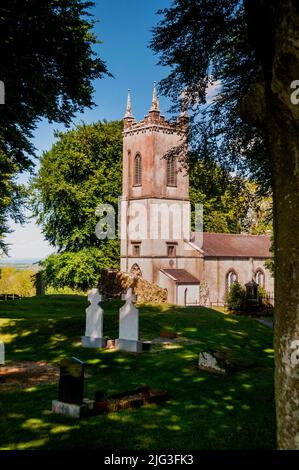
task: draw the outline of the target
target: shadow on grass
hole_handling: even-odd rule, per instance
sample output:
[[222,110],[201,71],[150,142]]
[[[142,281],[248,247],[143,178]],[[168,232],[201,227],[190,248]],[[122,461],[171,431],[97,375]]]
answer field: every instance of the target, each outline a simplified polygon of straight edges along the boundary
[[[51,414],[51,400],[57,398],[57,384],[39,386],[16,392],[0,393],[0,404],[2,411],[0,423],[0,448],[32,449],[89,448],[116,449],[218,449],[275,448],[275,416],[274,412],[272,332],[252,319],[224,315],[207,308],[181,308],[170,306],[140,306],[140,320],[141,338],[156,338],[161,330],[173,331],[184,337],[199,340],[200,344],[184,344],[175,349],[146,353],[139,355],[120,352],[83,349],[80,344],[80,335],[84,333],[86,298],[78,296],[44,296],[0,306],[0,318],[1,337],[6,343],[7,361],[19,361],[24,360],[57,362],[64,356],[75,355],[87,362],[86,396],[91,399],[96,390],[103,390],[108,394],[131,389],[146,384],[152,387],[166,389],[171,397],[166,403],[94,417],[87,420],[74,421]],[[223,347],[229,347],[237,356],[257,362],[258,367],[226,377],[216,376],[189,368],[198,359],[198,350]],[[104,302],[104,334],[111,337],[118,337],[118,309],[122,302]]]

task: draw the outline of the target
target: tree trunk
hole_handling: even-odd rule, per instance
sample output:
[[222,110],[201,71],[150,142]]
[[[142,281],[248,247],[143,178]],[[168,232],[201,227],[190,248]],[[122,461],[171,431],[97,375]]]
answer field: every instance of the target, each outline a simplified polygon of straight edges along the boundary
[[[275,389],[277,420],[277,440],[279,449],[299,449],[299,105],[291,101],[291,96],[294,91],[290,85],[299,78],[299,9],[298,0],[249,0],[245,3],[250,36],[263,69],[264,87],[263,106],[258,105],[264,111],[261,120],[266,130],[272,164],[274,203],[275,265],[275,291],[276,295],[274,339],[275,359]],[[259,24],[264,23],[263,33],[257,31],[255,18]]]
[[274,205],[275,261],[275,289],[276,295],[274,341],[275,357],[275,389],[277,420],[277,429],[278,447],[282,449],[299,449],[299,354],[298,349],[299,341],[299,145],[299,120],[294,124],[286,110],[277,104],[270,120],[269,118],[270,147],[273,159]]

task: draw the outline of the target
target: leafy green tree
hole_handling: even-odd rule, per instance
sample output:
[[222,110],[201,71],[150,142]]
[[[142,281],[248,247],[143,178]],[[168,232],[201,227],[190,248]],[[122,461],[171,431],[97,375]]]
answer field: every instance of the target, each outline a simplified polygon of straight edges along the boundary
[[74,252],[65,252],[50,255],[46,260],[41,263],[44,269],[43,273],[46,284],[54,288],[68,287],[77,290],[85,291],[92,287],[97,287],[98,282],[101,274],[101,269],[112,267],[117,268],[119,261],[119,250],[117,244],[111,241],[107,241],[101,249],[97,247],[91,247]]
[[8,248],[4,240],[4,235],[10,231],[7,223],[8,217],[9,217],[16,222],[23,222],[24,218],[21,210],[21,206],[23,203],[25,198],[26,192],[23,187],[14,181],[14,176],[15,166],[5,154],[1,153],[0,149],[0,255],[7,254]]
[[13,267],[3,267],[0,272],[0,293],[7,294],[16,294],[22,297],[27,297],[35,295],[35,291],[33,279],[34,271],[29,269],[19,270]]
[[90,125],[79,125],[73,130],[63,133],[57,133],[57,141],[53,146],[51,150],[43,154],[38,175],[32,180],[32,207],[38,223],[42,226],[43,233],[48,241],[60,251],[76,251],[92,246],[100,246],[101,242],[95,234],[96,219],[95,210],[99,204],[112,204],[117,210],[118,198],[121,192],[122,136],[122,123],[118,121],[113,122],[101,122]]
[[160,84],[161,92],[173,99],[173,111],[180,109],[182,104],[182,91],[185,90],[185,98],[191,107],[190,134],[190,142],[192,147],[201,160],[214,160],[228,170],[236,171],[247,176],[249,171],[259,183],[264,193],[268,193],[271,186],[271,167],[263,130],[250,125],[241,118],[239,111],[240,101],[257,74],[258,65],[249,42],[243,2],[238,0],[174,0],[171,7],[158,12],[163,18],[153,32],[152,49],[159,54],[160,64],[171,68],[171,72]]
[[0,171],[3,165],[8,166],[8,171],[0,172],[0,238],[8,230],[5,223],[6,211],[14,212],[21,199],[17,196],[19,189],[14,180],[14,174],[31,169],[35,150],[31,140],[35,128],[40,118],[45,118],[52,122],[58,122],[69,124],[75,113],[93,105],[92,97],[93,89],[92,81],[108,73],[105,63],[94,54],[93,46],[98,42],[92,31],[94,24],[90,12],[93,2],[83,0],[26,0],[20,4],[19,0],[2,0],[0,7],[0,46],[1,56],[0,79],[5,84],[5,104],[0,106]]
[[[93,285],[100,269],[106,267],[119,267],[119,240],[100,241],[94,233],[97,220],[95,209],[101,203],[114,205],[116,215],[118,211],[118,198],[121,193],[122,135],[122,122],[106,122],[91,125],[81,125],[71,131],[57,134],[58,140],[51,150],[43,155],[39,172],[32,184],[32,202],[34,212],[46,238],[58,251],[57,255],[52,255],[43,263],[47,283],[56,287],[66,286],[78,289],[84,289]],[[205,230],[231,232],[248,231],[246,219],[248,215],[248,208],[252,206],[252,195],[247,188],[248,183],[240,178],[234,178],[215,164],[205,164],[199,162],[191,169],[190,180],[190,194],[192,203],[204,203]]]
[[190,200],[192,205],[197,204],[203,204],[203,225],[204,231],[230,233],[245,233],[260,234],[270,230],[272,225],[271,198],[267,198],[259,194],[259,189],[257,185],[245,179],[238,176],[233,176],[214,162],[205,162],[198,160],[192,165],[190,165],[189,175],[190,179]]
[[[299,305],[298,289],[299,267],[299,201],[298,197],[299,181],[298,160],[299,110],[296,87],[299,65],[299,13],[297,0],[174,0],[171,7],[160,12],[164,16],[155,30],[152,45],[153,49],[161,55],[160,63],[171,68],[170,74],[162,83],[162,90],[177,103],[182,90],[186,90],[189,103],[193,110],[191,136],[202,157],[218,159],[224,165],[250,173],[263,184],[264,191],[273,190],[273,209],[275,248],[275,347],[276,375],[275,386],[279,449],[299,449],[298,430],[299,423],[297,369],[290,362],[299,333],[298,313]],[[209,96],[210,84],[221,86],[213,101]]]
[[58,254],[50,256],[44,264],[46,271],[46,281],[58,287],[66,286],[84,289],[94,285],[96,273],[99,277],[101,267],[117,267],[119,262],[119,243],[118,239],[106,240],[99,240],[96,235],[95,230],[98,219],[95,212],[99,204],[110,204],[115,207],[115,214],[118,209],[118,199],[121,194],[122,134],[122,123],[118,121],[97,123],[90,125],[79,125],[74,130],[57,134],[58,139],[50,151],[43,155],[39,172],[32,182],[32,206],[33,212],[42,228],[45,238],[58,250]]

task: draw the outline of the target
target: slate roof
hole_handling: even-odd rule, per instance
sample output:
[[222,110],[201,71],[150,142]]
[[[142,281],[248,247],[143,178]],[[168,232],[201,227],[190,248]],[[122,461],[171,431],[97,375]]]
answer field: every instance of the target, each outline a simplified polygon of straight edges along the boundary
[[161,271],[167,275],[172,277],[175,281],[176,283],[181,284],[198,284],[201,282],[197,278],[188,272],[184,269],[161,269]]
[[[271,243],[270,236],[266,235],[231,234],[205,232],[202,234],[198,232],[194,232],[192,242],[199,248],[203,250],[205,256],[210,257],[232,257],[236,258],[241,257],[266,258],[271,258],[272,256],[270,251]],[[203,242],[201,245],[201,235],[203,238]]]

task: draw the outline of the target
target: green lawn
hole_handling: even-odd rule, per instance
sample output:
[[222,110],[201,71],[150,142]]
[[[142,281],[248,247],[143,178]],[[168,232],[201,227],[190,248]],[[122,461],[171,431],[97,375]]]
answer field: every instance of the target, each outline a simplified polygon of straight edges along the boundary
[[[167,306],[140,306],[140,326],[142,339],[151,339],[159,336],[159,331],[167,329],[187,338],[200,340],[203,344],[187,344],[182,347],[140,354],[84,349],[80,345],[80,336],[84,333],[86,298],[68,295],[50,295],[42,297],[0,303],[0,338],[6,342],[6,363],[13,361],[39,361],[58,362],[62,357],[74,355],[87,362],[86,397],[92,398],[94,391],[100,389],[110,393],[131,389],[146,384],[152,387],[166,389],[171,397],[166,403],[79,420],[72,420],[51,414],[51,400],[57,398],[57,385],[42,385],[16,391],[6,392],[0,390],[0,449],[50,449],[73,448],[134,449],[226,449],[275,448],[275,412],[274,408],[272,331],[250,318],[228,315],[206,308],[182,308]],[[213,375],[193,369],[190,365],[196,362],[199,350],[225,346],[231,348],[237,356],[257,362],[257,367],[225,377]],[[104,332],[106,336],[114,338],[118,336],[118,310],[120,302],[105,302]]]

